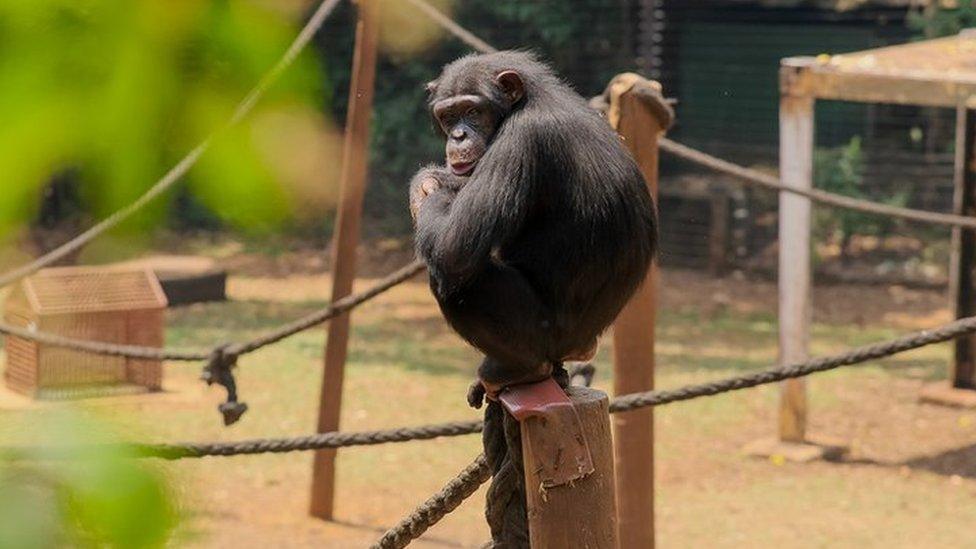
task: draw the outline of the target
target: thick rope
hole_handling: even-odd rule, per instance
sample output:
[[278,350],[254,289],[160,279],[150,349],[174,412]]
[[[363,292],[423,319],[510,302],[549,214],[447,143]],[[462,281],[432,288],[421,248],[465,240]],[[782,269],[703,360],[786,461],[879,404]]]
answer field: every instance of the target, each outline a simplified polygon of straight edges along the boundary
[[478,37],[473,33],[463,27],[455,21],[451,19],[424,0],[409,0],[409,2],[422,11],[429,17],[443,28],[473,49],[482,53],[492,53],[499,50]]
[[440,491],[432,496],[396,526],[388,531],[379,541],[372,546],[373,549],[401,549],[420,536],[474,493],[490,477],[491,473],[486,457],[481,455]]
[[211,356],[211,351],[187,349],[164,349],[131,345],[126,345],[65,337],[53,333],[23,328],[0,322],[0,333],[39,343],[48,346],[67,349],[105,356],[115,356],[147,360],[197,361],[206,360]]
[[427,2],[423,0],[409,0],[409,2],[441,26],[473,48],[483,53],[490,53],[498,51],[498,50],[469,31]]
[[485,517],[490,529],[492,541],[487,547],[493,549],[529,549],[529,536],[520,426],[519,422],[513,417],[498,402],[490,401],[486,408],[483,435],[484,450],[492,473],[492,479],[486,497]]
[[272,331],[245,342],[216,346],[211,350],[191,349],[168,349],[131,345],[125,345],[65,337],[53,333],[23,328],[0,322],[0,333],[21,338],[50,346],[106,356],[116,356],[147,360],[192,361],[208,360],[218,347],[223,347],[227,354],[237,356],[252,353],[345,313],[387,291],[423,271],[425,267],[422,262],[414,261],[385,277],[365,291],[344,297],[317,311]]
[[777,177],[724,160],[666,138],[660,138],[659,143],[660,149],[676,156],[716,171],[728,174],[752,184],[758,185],[767,189],[799,195],[820,203],[845,209],[915,221],[948,226],[976,229],[976,218],[952,214],[939,213],[894,206],[837,194],[813,188],[804,188],[784,183]]
[[474,420],[381,430],[354,432],[331,432],[291,438],[267,438],[224,442],[163,444],[119,444],[110,448],[106,446],[35,448],[11,448],[0,450],[0,459],[34,459],[38,458],[71,459],[101,454],[109,448],[141,458],[149,457],[170,460],[216,456],[221,457],[270,453],[283,453],[357,446],[366,446],[458,436],[477,433],[482,430],[482,422]]
[[770,368],[758,372],[711,382],[691,385],[678,389],[641,392],[616,397],[610,404],[611,413],[623,412],[739,390],[786,380],[891,356],[930,345],[947,341],[976,332],[976,317],[968,317],[944,325],[935,329],[915,332],[899,338],[885,342],[858,347],[850,351],[836,355],[821,357],[798,363]]
[[[723,160],[666,138],[660,138],[659,143],[660,149],[714,170],[729,174],[748,182],[773,190],[799,195],[823,204],[861,212],[900,218],[908,220],[961,228],[976,229],[976,218],[893,206],[846,196],[816,189],[808,189],[786,184],[776,177]],[[441,26],[460,40],[481,53],[490,53],[497,50],[435,9],[423,0],[409,0]]]
[[114,228],[168,190],[187,173],[210,147],[216,135],[239,123],[253,108],[267,90],[296,59],[338,4],[340,0],[324,0],[316,10],[274,67],[260,79],[258,83],[238,105],[229,121],[222,127],[208,136],[194,148],[141,196],[129,205],[119,210],[66,243],[27,264],[4,273],[0,277],[0,288],[7,286],[46,267],[83,247],[106,232]]
[[365,291],[342,298],[325,308],[268,333],[241,344],[235,345],[232,350],[241,355],[251,353],[334,318],[351,310],[417,275],[427,269],[422,261],[415,261],[386,276],[376,284]]

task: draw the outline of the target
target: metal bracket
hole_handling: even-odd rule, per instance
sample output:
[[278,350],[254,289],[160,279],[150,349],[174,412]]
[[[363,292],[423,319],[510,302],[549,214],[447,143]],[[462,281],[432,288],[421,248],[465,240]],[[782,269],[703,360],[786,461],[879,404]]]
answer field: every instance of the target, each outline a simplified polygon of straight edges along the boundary
[[523,454],[530,453],[537,458],[532,462],[539,463],[542,469],[538,474],[541,481],[541,488],[550,488],[572,483],[589,475],[595,470],[589,446],[583,431],[579,416],[570,399],[552,377],[540,382],[509,387],[498,394],[498,400],[512,416],[522,424]]

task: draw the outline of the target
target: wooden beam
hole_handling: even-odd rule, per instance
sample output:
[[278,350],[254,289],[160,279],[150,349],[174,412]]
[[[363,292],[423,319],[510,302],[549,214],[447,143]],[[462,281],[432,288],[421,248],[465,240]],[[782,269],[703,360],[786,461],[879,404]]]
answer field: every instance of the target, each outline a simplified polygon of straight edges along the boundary
[[842,72],[833,67],[820,65],[813,57],[795,57],[782,60],[782,66],[791,69],[791,78],[782,82],[788,95],[809,96],[817,99],[858,102],[940,107],[956,107],[960,102],[972,109],[976,109],[976,83],[947,81],[899,75],[875,74],[864,72]]
[[[957,111],[954,213],[976,217],[976,112],[960,106]],[[976,231],[954,228],[953,233],[950,275],[951,298],[956,319],[976,315],[976,240]],[[974,375],[976,371],[976,337],[971,335],[955,339],[954,345],[954,358],[951,376],[952,387],[959,389],[976,389]]]
[[[779,196],[779,363],[784,364],[807,360],[811,311],[811,203],[807,198],[784,192]],[[780,176],[785,184],[803,188],[812,188],[814,134],[814,99],[810,96],[781,95],[780,108]],[[807,406],[804,380],[797,379],[783,382],[779,414],[779,439],[788,442],[801,442],[805,440]]]
[[[378,0],[358,0],[358,18],[342,167],[340,197],[332,248],[333,281],[332,302],[350,294],[356,270],[356,249],[359,241],[361,215],[367,177],[369,132],[376,68],[378,28],[377,14]],[[338,430],[339,425],[342,390],[351,316],[347,313],[333,319],[328,325],[317,432],[321,433]],[[313,466],[310,512],[312,516],[328,520],[334,517],[335,467],[336,449],[315,451]]]
[[[621,547],[653,548],[654,544],[654,482],[653,409],[646,409],[616,414],[613,418],[619,538]],[[657,267],[655,263],[642,287],[616,319],[613,333],[614,391],[617,395],[650,390],[654,388],[654,336],[656,305]],[[612,96],[611,110],[620,109],[616,129],[637,161],[652,194],[656,199],[658,184],[658,140],[670,121],[663,121],[656,110],[649,107],[648,98],[636,87],[652,85],[648,82],[638,85],[616,98]]]
[[[535,549],[560,549],[572,547],[585,547],[593,549],[616,549],[620,547],[617,536],[614,488],[614,463],[607,395],[600,391],[583,387],[570,387],[567,392],[573,406],[554,407],[548,415],[528,417],[521,422],[527,510],[529,525],[530,548]],[[552,444],[544,444],[552,438],[548,430],[555,424],[574,425],[578,423],[582,428],[582,443],[588,447],[592,460],[593,472],[578,480],[555,486],[548,486],[547,476],[566,468],[575,471],[575,463],[559,463],[559,457],[572,455],[573,451],[553,451]],[[570,440],[565,444],[572,444],[578,441]]]

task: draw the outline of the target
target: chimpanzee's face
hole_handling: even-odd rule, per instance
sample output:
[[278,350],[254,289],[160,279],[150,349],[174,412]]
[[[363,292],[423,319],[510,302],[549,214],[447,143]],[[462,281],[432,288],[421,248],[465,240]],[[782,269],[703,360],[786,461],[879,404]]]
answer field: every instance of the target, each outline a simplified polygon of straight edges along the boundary
[[467,94],[453,96],[437,101],[432,108],[432,114],[446,137],[446,162],[454,174],[460,176],[467,176],[471,174],[477,163],[487,150],[488,144],[498,127],[500,118],[488,99],[480,95]]
[[430,103],[431,113],[446,139],[446,163],[456,176],[470,176],[504,120],[525,97],[525,88],[520,75],[516,70],[467,67],[462,65],[453,64],[446,67],[440,78],[428,84],[427,89],[431,96]]

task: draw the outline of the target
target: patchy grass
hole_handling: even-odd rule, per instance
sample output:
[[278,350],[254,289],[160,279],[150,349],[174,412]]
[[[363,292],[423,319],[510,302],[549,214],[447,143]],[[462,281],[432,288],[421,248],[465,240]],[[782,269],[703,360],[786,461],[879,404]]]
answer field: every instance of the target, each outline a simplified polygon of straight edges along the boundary
[[[942,344],[879,362],[810,378],[811,430],[848,440],[853,458],[841,464],[785,465],[743,457],[739,449],[750,440],[773,433],[778,388],[764,387],[663,407],[657,410],[658,534],[661,547],[918,547],[963,547],[973,542],[969,527],[976,519],[976,413],[915,404],[916,392],[924,381],[945,377],[949,348]],[[469,437],[342,450],[339,455],[336,524],[307,519],[311,457],[308,453],[194,460],[159,465],[170,477],[188,518],[176,544],[206,547],[363,547],[442,485],[479,453],[479,438]],[[464,404],[464,394],[479,358],[446,328],[422,281],[412,281],[355,311],[344,395],[342,429],[359,430],[479,417]],[[215,408],[222,393],[198,383],[199,365],[173,364],[167,369],[164,394],[91,400],[68,405],[82,413],[109,420],[127,439],[156,441],[217,440],[308,434],[315,425],[325,330],[314,329],[241,360],[238,378],[241,396],[251,407],[239,425],[224,429]],[[776,320],[767,307],[774,290],[769,284],[716,283],[682,272],[679,285],[667,274],[658,330],[657,386],[672,387],[733,375],[769,366],[776,358]],[[274,280],[256,278],[232,280],[233,302],[171,310],[167,343],[176,346],[206,346],[215,341],[244,339],[324,305],[308,296],[327,295],[327,277]],[[812,338],[812,352],[820,355],[891,337],[906,330],[905,319],[896,328],[879,313],[866,321],[850,314],[819,311]],[[482,491],[433,529],[417,547],[476,546],[486,539]],[[12,441],[29,440],[30,434],[12,427],[25,424],[42,409],[0,409],[0,422]],[[611,382],[608,341],[598,356],[597,386],[606,389]],[[887,312],[884,289],[862,290],[874,311]],[[704,306],[701,287],[721,290],[720,307]],[[919,318],[943,314],[923,307],[931,299],[920,295]]]

